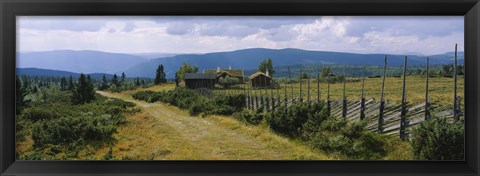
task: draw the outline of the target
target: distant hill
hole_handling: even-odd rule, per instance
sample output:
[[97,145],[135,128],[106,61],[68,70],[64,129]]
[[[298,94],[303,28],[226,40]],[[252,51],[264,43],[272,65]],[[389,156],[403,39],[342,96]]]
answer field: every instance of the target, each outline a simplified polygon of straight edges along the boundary
[[[69,71],[51,70],[47,69],[31,68],[17,68],[16,70],[16,74],[19,75],[41,76],[58,77],[67,77],[71,76],[76,79],[80,76],[80,73],[68,72]],[[101,80],[104,74],[106,78],[110,80],[113,76],[113,74],[99,73],[91,73],[87,75],[90,75],[93,79],[97,80]]]
[[80,51],[66,50],[56,50],[54,51],[17,53],[17,68],[36,68],[58,70],[65,70],[76,73],[118,73],[125,70],[134,65],[147,61],[147,59],[143,57],[126,54],[110,53],[105,52],[84,50]]
[[[202,54],[186,54],[154,59],[135,65],[125,71],[126,75],[144,77],[154,77],[156,68],[159,64],[163,64],[168,78],[173,78],[176,70],[184,63],[195,65],[200,67],[200,72],[205,69],[215,69],[219,67],[224,70],[230,66],[234,69],[243,69],[247,70],[256,69],[261,61],[267,58],[271,58],[274,66],[303,65],[315,64],[354,65],[365,65],[378,66],[383,65],[384,54],[362,54],[335,52],[319,51],[312,51],[297,49],[275,49],[254,48],[225,52],[221,52]],[[448,64],[453,63],[453,53],[447,53],[445,54],[430,56],[430,64]],[[402,66],[404,55],[388,55],[388,66]],[[421,56],[409,55],[408,65],[421,65],[425,64],[425,56]],[[463,52],[459,52],[459,64],[463,64]]]

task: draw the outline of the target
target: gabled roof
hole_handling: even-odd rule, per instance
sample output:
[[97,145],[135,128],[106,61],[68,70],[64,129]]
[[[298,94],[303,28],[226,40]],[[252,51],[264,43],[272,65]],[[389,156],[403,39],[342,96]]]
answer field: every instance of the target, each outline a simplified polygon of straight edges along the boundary
[[220,70],[220,73],[219,71],[218,73],[216,69],[205,69],[203,73],[206,74],[216,74],[217,76],[222,74],[222,73],[226,74],[225,73],[232,77],[244,77],[244,73],[243,70]]
[[257,72],[249,76],[249,79],[252,79],[261,75],[262,75],[268,78],[272,78],[271,77],[266,75],[265,73],[258,71]]
[[216,79],[216,75],[214,74],[205,74],[189,73],[185,73],[184,78],[185,79]]

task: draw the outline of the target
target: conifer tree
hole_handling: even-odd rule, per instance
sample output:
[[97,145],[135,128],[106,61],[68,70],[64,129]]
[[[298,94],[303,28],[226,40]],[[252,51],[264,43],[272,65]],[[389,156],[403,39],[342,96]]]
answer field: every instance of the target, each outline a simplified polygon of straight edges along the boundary
[[140,80],[137,76],[135,83],[136,86],[140,86]]
[[125,76],[124,72],[122,72],[120,85],[124,85],[126,81],[126,74]]
[[81,104],[88,103],[95,99],[95,92],[93,84],[92,84],[90,76],[84,77],[86,76],[82,73],[79,78],[78,83],[78,84],[72,91],[72,97],[71,99],[73,104]]
[[60,85],[60,89],[61,91],[65,91],[67,88],[67,82],[65,77],[62,77],[61,80]]
[[18,114],[20,107],[22,107],[24,104],[24,99],[26,92],[25,94],[25,89],[23,89],[22,84],[18,76],[16,76],[16,109]]
[[72,76],[70,76],[69,79],[68,90],[72,91],[75,87],[75,84],[74,84]]
[[163,64],[160,64],[157,69],[156,71],[155,84],[165,83],[166,81],[166,75],[164,71],[164,67]]
[[115,73],[111,81],[113,85],[117,86],[118,88],[118,77]]
[[107,78],[106,80],[106,75],[104,74],[102,78],[102,82],[99,88],[100,90],[104,90],[109,88]]

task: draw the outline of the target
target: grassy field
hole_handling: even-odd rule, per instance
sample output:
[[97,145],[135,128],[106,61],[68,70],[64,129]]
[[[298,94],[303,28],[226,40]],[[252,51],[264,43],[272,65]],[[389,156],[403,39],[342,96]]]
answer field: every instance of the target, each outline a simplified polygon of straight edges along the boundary
[[[270,131],[267,126],[262,125],[258,126],[247,125],[230,117],[214,115],[205,117],[191,117],[187,112],[176,107],[159,103],[149,103],[133,100],[129,94],[141,90],[169,90],[174,88],[174,84],[167,84],[160,86],[155,86],[148,88],[123,92],[121,93],[99,92],[101,94],[108,97],[113,97],[133,102],[142,110],[139,114],[127,116],[128,124],[120,128],[114,137],[118,142],[113,145],[112,152],[116,159],[125,159],[146,160],[150,159],[159,160],[253,160],[260,159],[265,160],[304,159],[308,160],[315,159],[319,160],[332,159],[320,151],[315,151],[299,143],[277,135]],[[94,155],[99,159],[109,151],[109,147],[105,146]]]
[[[439,77],[433,77],[429,79],[429,96],[432,104],[444,106],[453,106],[453,78]],[[419,104],[425,101],[425,78],[418,76],[407,76],[406,83],[406,94],[407,102],[414,104]],[[402,94],[402,84],[403,78],[387,77],[385,81],[385,99],[388,101],[401,102]],[[381,92],[382,78],[365,78],[365,97],[368,99],[372,98],[379,100],[381,96]],[[362,84],[361,79],[353,78],[347,78],[346,89],[346,95],[348,99],[359,99],[361,96],[361,92]],[[337,100],[342,99],[343,93],[343,83],[337,83],[333,84],[330,84],[330,98],[333,100]],[[287,95],[290,99],[293,95],[297,99],[300,95],[300,83],[288,84]],[[457,95],[461,97],[463,102],[464,94],[464,81],[463,76],[459,76],[458,79]],[[315,79],[312,79],[310,83],[310,88],[311,100],[317,100],[317,84]],[[263,88],[262,90],[254,90],[249,92],[258,95],[266,95],[271,96],[272,92],[277,97],[277,89],[269,89],[265,92]],[[327,98],[327,83],[320,83],[320,98],[324,100]],[[302,82],[303,100],[307,99],[307,79]],[[280,97],[284,98],[285,84],[281,83],[279,91]],[[226,93],[232,91],[226,90],[216,90],[216,92]],[[238,90],[238,94],[244,90]],[[237,87],[244,87],[241,85]],[[292,85],[293,87],[293,94],[292,91]],[[462,102],[462,108],[464,106]]]

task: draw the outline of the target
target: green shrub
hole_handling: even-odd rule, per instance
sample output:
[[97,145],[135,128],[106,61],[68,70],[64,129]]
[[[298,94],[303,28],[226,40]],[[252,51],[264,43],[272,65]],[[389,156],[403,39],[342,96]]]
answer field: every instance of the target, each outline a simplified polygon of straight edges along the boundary
[[177,107],[188,110],[191,115],[208,114],[230,115],[234,113],[242,110],[245,106],[246,96],[242,94],[238,95],[218,95],[211,99],[208,99],[200,94],[199,92],[205,92],[205,90],[199,91],[187,89],[177,89],[172,91],[157,92],[149,91],[143,91],[132,94],[133,98],[149,102],[153,102],[160,101],[164,103],[168,103]]
[[195,102],[190,106],[188,110],[189,110],[189,114],[193,115],[195,116],[200,114],[201,113],[205,112],[207,108],[205,103],[203,102],[198,101],[196,102]]
[[417,159],[426,160],[464,160],[464,124],[459,122],[451,123],[447,122],[447,120],[443,118],[433,118],[424,122],[423,122],[417,127],[413,130],[411,140],[412,145],[414,154]]
[[283,107],[280,108],[271,115],[267,120],[268,123],[271,129],[277,132],[293,137],[297,136],[300,132],[303,125],[307,120],[309,115],[310,109],[305,103],[299,103],[293,105],[286,109]]
[[233,117],[240,121],[250,124],[257,125],[261,123],[266,115],[263,113],[258,112],[254,112],[250,110],[246,109],[243,110],[239,112],[233,113]]
[[345,157],[351,159],[380,159],[387,155],[386,144],[387,140],[380,134],[373,132],[364,130],[366,122],[361,122],[347,123],[347,120],[340,118],[329,117],[323,121],[314,135],[309,135],[310,142],[313,147],[320,149],[338,156]]
[[54,107],[47,108],[42,106],[43,107],[32,107],[26,108],[23,112],[23,117],[30,120],[35,121],[46,119],[54,119],[60,117],[60,115],[53,109]]

